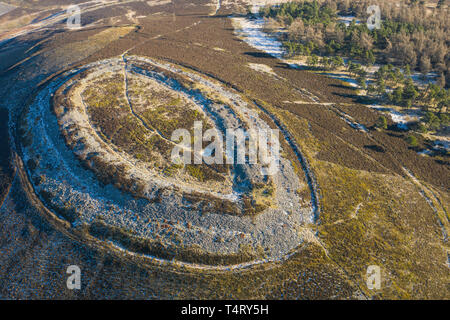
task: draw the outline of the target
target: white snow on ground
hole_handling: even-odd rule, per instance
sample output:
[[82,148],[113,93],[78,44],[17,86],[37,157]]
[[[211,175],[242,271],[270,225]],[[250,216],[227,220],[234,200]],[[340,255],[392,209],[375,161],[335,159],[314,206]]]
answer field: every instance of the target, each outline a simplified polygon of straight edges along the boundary
[[423,156],[428,155],[432,155],[433,153],[431,150],[425,149],[419,152],[418,153],[418,154]]
[[[11,30],[6,33],[0,34],[0,46],[3,45],[13,39],[23,35],[43,30],[50,28],[60,28],[56,25],[62,22],[69,17],[69,13],[65,10],[63,10],[38,21],[33,21],[29,24],[25,26]],[[84,14],[87,14],[88,12],[95,11],[102,8],[112,7],[118,5],[123,5],[128,3],[135,2],[135,0],[124,0],[119,2],[118,0],[102,0],[100,1],[89,1],[82,3],[77,4],[82,10]],[[97,23],[95,22],[89,24],[83,25],[82,28],[84,28],[95,25]],[[65,23],[60,27],[66,28]]]
[[252,6],[251,8],[251,12],[254,13],[258,13],[260,9],[261,8],[265,6],[272,5],[279,5],[279,4],[292,1],[293,0],[246,0],[245,3]]
[[172,2],[171,0],[153,0],[151,1],[147,1],[147,5],[151,7],[156,6],[164,5],[168,4]]
[[295,69],[305,69],[307,66],[308,65],[304,62],[298,59],[285,59],[284,62],[286,62],[289,66],[290,68]]
[[344,116],[341,116],[341,120],[342,119],[350,126],[355,129],[363,132],[368,133],[368,129],[363,125],[357,122],[351,117],[349,115],[345,114]]
[[[232,17],[232,23],[235,29],[236,34],[244,40],[247,44],[276,58],[288,64],[292,68],[296,68],[301,69],[304,65],[299,64],[290,60],[283,59],[285,52],[280,41],[273,36],[269,35],[263,31],[264,25],[264,18],[257,15],[255,19]],[[341,115],[342,119],[355,129],[364,132],[368,132],[366,128],[347,115]],[[356,80],[336,74],[329,73],[325,73],[325,75],[338,79],[347,83],[353,87],[358,87]],[[258,64],[250,63],[249,66],[256,71],[264,72],[276,75],[274,71],[269,67],[263,64]],[[258,12],[259,7],[255,5],[252,8],[252,12]],[[314,97],[314,101],[319,102]]]
[[343,120],[351,127],[356,130],[366,133],[368,133],[368,129],[363,125],[359,123],[352,117],[343,111],[337,106],[336,106],[332,104],[328,107],[332,110]]
[[412,122],[418,121],[420,117],[420,115],[417,111],[411,110],[406,111],[402,112],[396,110],[392,108],[385,107],[378,105],[368,105],[369,108],[372,108],[386,113],[389,114],[393,122],[396,123],[397,127],[403,130],[408,130],[408,124]]
[[426,140],[430,140],[433,142],[433,146],[426,146],[429,147],[418,152],[419,155],[426,156],[426,155],[431,156],[438,154],[442,154],[440,153],[446,154],[450,153],[450,137],[448,136],[439,136],[429,135]]
[[361,23],[361,21],[354,16],[338,16],[338,21],[343,23],[347,26],[349,26],[353,20],[356,20],[356,25],[362,24]]

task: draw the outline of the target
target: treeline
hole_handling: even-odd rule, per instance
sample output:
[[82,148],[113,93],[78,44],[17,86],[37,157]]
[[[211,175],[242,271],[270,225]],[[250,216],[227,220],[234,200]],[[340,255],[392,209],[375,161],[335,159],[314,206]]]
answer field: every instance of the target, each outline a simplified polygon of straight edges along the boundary
[[[384,0],[361,0],[357,1],[341,0],[315,0],[290,2],[275,6],[268,6],[261,9],[260,14],[267,18],[267,28],[283,27],[288,29],[283,40],[289,54],[296,55],[346,56],[367,65],[375,64],[390,64],[395,65],[403,69],[409,66],[411,70],[427,74],[432,71],[436,72],[438,76],[437,84],[441,87],[448,87],[450,83],[450,59],[448,51],[450,18],[448,11],[442,3],[435,9],[428,9],[424,1],[411,1],[400,6],[396,6],[392,1]],[[381,12],[381,28],[370,30],[365,23],[369,17],[366,9],[372,5],[379,5]],[[349,26],[339,20],[339,16],[354,16],[363,23],[357,24],[354,19]]]

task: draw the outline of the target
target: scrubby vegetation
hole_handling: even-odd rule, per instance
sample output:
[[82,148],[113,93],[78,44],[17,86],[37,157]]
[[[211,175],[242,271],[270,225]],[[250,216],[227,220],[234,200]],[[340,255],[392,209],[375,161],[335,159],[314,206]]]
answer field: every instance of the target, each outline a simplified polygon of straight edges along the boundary
[[[79,252],[76,263],[81,266],[89,286],[84,286],[77,297],[88,298],[186,298],[247,299],[251,298],[294,299],[340,299],[357,298],[359,288],[365,290],[365,269],[367,262],[381,264],[385,282],[375,296],[387,298],[409,297],[414,298],[441,298],[446,296],[448,271],[441,243],[434,242],[440,234],[432,213],[418,193],[405,193],[401,203],[390,199],[404,189],[404,179],[390,181],[383,175],[371,182],[372,167],[367,165],[362,156],[364,143],[356,139],[363,134],[343,135],[352,130],[340,124],[339,120],[329,117],[327,108],[315,105],[291,105],[286,112],[284,100],[296,101],[301,98],[293,94],[294,85],[318,94],[325,100],[335,98],[345,103],[349,101],[332,94],[332,90],[338,94],[347,92],[345,88],[329,86],[335,82],[300,71],[296,72],[281,67],[270,59],[258,59],[268,64],[279,74],[286,78],[286,82],[255,75],[244,67],[249,59],[257,59],[246,54],[250,49],[244,44],[233,40],[227,18],[207,18],[187,32],[173,33],[172,15],[166,20],[158,15],[157,24],[144,18],[142,30],[168,35],[140,47],[140,53],[148,56],[169,57],[213,74],[262,99],[267,99],[280,113],[285,113],[283,121],[301,145],[306,157],[310,160],[320,156],[327,159],[321,168],[314,165],[313,169],[319,176],[325,208],[335,207],[340,210],[324,212],[321,229],[318,233],[323,246],[310,242],[304,243],[288,261],[237,272],[211,272],[187,270],[183,268],[172,271],[172,267],[167,265],[160,266],[138,260],[137,256],[123,259],[109,251],[91,249],[82,241],[60,239],[62,233],[39,229],[37,238],[30,237],[30,241],[25,243],[30,261],[18,261],[15,254],[5,255],[5,266],[20,264],[27,272],[5,274],[2,293],[6,297],[22,297],[29,292],[27,296],[35,298],[60,297],[67,292],[57,273],[39,270],[39,276],[33,278],[33,261],[40,261],[45,254],[52,255],[55,267],[66,262],[71,252]],[[417,155],[403,151],[405,143],[403,135],[397,140],[404,144],[395,145],[394,132],[385,133],[381,130],[370,134],[389,137],[379,141],[385,150],[383,157],[393,156],[403,164],[420,163]],[[413,168],[414,173],[422,178],[429,172],[425,179],[441,186],[439,175],[444,178],[447,171],[439,169],[437,162],[428,159],[421,168]],[[372,125],[380,115],[360,105],[347,106],[350,114],[365,124]],[[129,38],[119,42],[91,59],[121,53],[132,44]],[[11,220],[14,226],[5,230],[19,242],[24,231],[16,219]],[[177,23],[187,25],[199,17],[191,15],[177,17]],[[234,55],[204,49],[220,45]],[[30,282],[40,286],[46,290],[19,290],[27,287]],[[438,191],[445,205],[449,203],[443,188]],[[368,201],[357,209],[359,202],[351,202],[352,197]],[[63,290],[55,290],[56,286],[46,286],[52,279],[54,284],[61,284]],[[394,187],[383,192],[384,182]],[[17,217],[30,216],[27,212],[17,212]],[[392,146],[404,154],[398,157]],[[193,41],[197,41],[205,46],[200,49]],[[332,163],[340,163],[341,167],[333,168]],[[364,172],[347,168],[356,166]],[[376,293],[365,291],[369,298]],[[383,165],[388,166],[392,159],[388,159]],[[440,120],[442,114],[433,112]],[[137,42],[143,39],[136,33]],[[319,65],[322,58],[316,53]],[[355,145],[353,149],[348,148],[349,143]]]
[[[207,121],[203,113],[195,109],[191,102],[153,82],[143,83],[131,76],[129,80],[129,98],[133,108],[132,113],[124,96],[124,79],[119,74],[108,78],[96,81],[97,86],[87,88],[83,94],[91,120],[106,142],[111,142],[122,150],[132,155],[137,159],[148,163],[167,177],[174,177],[176,173],[186,172],[189,176],[200,182],[206,182],[211,181],[222,182],[226,180],[225,176],[228,172],[226,167],[202,164],[186,166],[184,171],[179,170],[183,168],[171,163],[171,152],[175,144],[170,140],[173,131],[182,128],[188,129],[193,137],[193,129],[194,121],[202,121],[204,132],[213,126]],[[128,181],[117,181],[117,177],[122,177],[124,172],[119,173],[115,166],[109,166],[98,157],[94,157],[101,172],[100,181],[117,185],[128,185],[127,191],[143,188]],[[204,147],[208,144],[204,142]]]
[[41,198],[43,199],[46,205],[50,208],[59,216],[67,221],[72,224],[79,218],[80,214],[75,206],[71,202],[67,202],[61,205],[55,204],[54,200],[56,196],[53,192],[42,190],[40,193]]
[[205,164],[199,165],[194,165],[196,164],[192,165],[186,165],[185,168],[186,172],[197,180],[201,182],[210,181],[225,181],[225,180],[224,176],[220,174],[216,171],[208,166],[204,165]]
[[419,130],[424,133],[428,131],[437,131],[441,128],[443,127],[447,128],[450,124],[450,118],[448,114],[446,113],[437,114],[430,111],[429,111],[424,114],[421,120],[422,120],[420,124],[419,125]]
[[[426,1],[416,1],[404,2],[397,6],[390,1],[379,0],[375,1],[315,0],[313,1],[295,1],[273,6],[266,6],[261,9],[260,14],[266,18],[266,29],[276,31],[281,28],[285,30],[281,36],[288,55],[292,57],[303,56],[308,66],[348,73],[354,77],[362,93],[382,104],[394,105],[404,108],[417,108],[427,113],[413,129],[417,129],[420,133],[433,132],[448,132],[449,128],[448,122],[450,103],[449,75],[450,71],[448,44],[448,35],[450,27],[450,18],[448,8],[442,3],[435,8],[428,7]],[[381,28],[369,28],[366,22],[370,15],[366,9],[372,5],[378,5],[381,10]],[[347,25],[340,17],[354,17]],[[377,123],[378,128],[388,128],[386,123]],[[435,75],[433,84],[431,75]]]
[[[438,291],[430,293],[442,284],[437,283],[432,284],[421,281],[429,273],[442,276],[448,272],[447,266],[429,262],[438,259],[445,260],[445,254],[438,245],[442,232],[434,214],[424,198],[420,197],[413,184],[388,175],[371,175],[364,172],[359,172],[323,162],[316,162],[316,168],[320,173],[318,179],[322,186],[324,211],[321,216],[320,237],[334,253],[332,258],[351,269],[351,274],[363,274],[368,264],[379,264],[384,271],[384,290],[383,297],[388,296],[399,298],[411,298],[411,294],[439,295]],[[417,242],[428,243],[423,246],[416,246]],[[397,188],[401,182],[402,189]],[[416,214],[412,215],[413,210]]]
[[[263,249],[256,252],[249,246],[241,246],[239,253],[229,255],[213,254],[206,252],[197,246],[185,246],[182,244],[175,246],[164,245],[160,241],[140,238],[135,235],[131,231],[109,225],[98,219],[89,226],[89,233],[99,239],[112,241],[114,243],[120,245],[133,252],[146,255],[155,256],[168,260],[176,260],[194,263],[213,265],[219,265],[238,264],[253,260],[264,255]],[[162,228],[167,228],[170,234],[170,225],[162,225]]]
[[[288,29],[283,38],[289,55],[302,55],[309,56],[308,63],[314,66],[320,64],[326,67],[339,67],[343,65],[342,57],[347,57],[358,61],[361,65],[369,66],[375,63],[382,65],[394,64],[399,68],[419,71],[425,75],[432,71],[438,74],[438,85],[443,88],[448,86],[449,78],[448,41],[447,36],[450,28],[448,11],[438,8],[431,11],[425,8],[424,2],[406,5],[398,7],[387,1],[380,0],[374,1],[333,1],[329,0],[319,1],[315,0],[291,2],[272,7],[268,6],[261,9],[261,14],[268,19],[269,28],[282,27]],[[369,30],[366,23],[356,23],[357,19],[364,22],[368,19],[369,15],[366,11],[370,5],[379,5],[381,9],[382,20],[380,29]],[[354,16],[355,18],[348,26],[340,20],[338,16]],[[317,56],[324,56],[320,60]]]
[[[420,71],[425,74],[431,71],[435,71],[439,73],[442,88],[445,84],[445,79],[449,80],[448,49],[449,16],[447,10],[438,8],[429,12],[424,3],[415,1],[407,5],[396,6],[390,1],[379,0],[375,1],[362,0],[358,1],[347,1],[343,0],[335,1],[327,0],[319,1],[315,0],[290,2],[273,7],[265,7],[260,10],[263,16],[273,20],[272,23],[277,23],[289,29],[285,39],[290,54],[301,54],[310,55],[314,53],[328,56],[339,55],[357,59],[363,63],[370,65],[376,62],[381,64],[392,63],[404,68],[409,65],[411,69]],[[367,8],[372,5],[379,5],[381,9],[382,20],[380,29],[369,30],[366,23],[357,24],[356,19],[366,22],[368,18]],[[348,27],[339,19],[339,15],[356,17]]]
[[117,74],[113,78],[97,81],[96,86],[90,87],[84,91],[83,96],[87,106],[87,110],[93,123],[107,140],[111,142],[121,149],[147,162],[153,163],[158,159],[158,155],[162,156],[168,162],[170,157],[171,144],[166,141],[157,135],[149,133],[147,129],[130,113],[124,95],[124,79]]
[[12,181],[12,177],[13,169],[11,163],[11,153],[9,147],[8,118],[9,120],[8,110],[1,108],[0,111],[0,119],[2,119],[0,126],[0,145],[2,146],[0,150],[0,201],[3,201],[3,198],[7,191]]

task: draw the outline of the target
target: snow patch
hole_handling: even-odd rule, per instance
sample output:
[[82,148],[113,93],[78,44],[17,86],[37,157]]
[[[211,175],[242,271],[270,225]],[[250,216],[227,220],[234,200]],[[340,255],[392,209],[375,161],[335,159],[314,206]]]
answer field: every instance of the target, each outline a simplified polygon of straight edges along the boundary
[[166,5],[167,4],[172,3],[172,1],[170,0],[155,0],[151,1],[147,1],[147,5],[151,7],[156,6]]

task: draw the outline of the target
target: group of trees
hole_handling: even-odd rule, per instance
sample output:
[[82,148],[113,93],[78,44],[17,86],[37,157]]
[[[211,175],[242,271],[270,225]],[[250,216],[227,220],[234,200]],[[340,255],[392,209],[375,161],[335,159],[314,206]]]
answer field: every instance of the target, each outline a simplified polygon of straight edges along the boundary
[[[417,126],[418,131],[425,133],[429,131],[438,131],[449,126],[450,124],[450,116],[446,113],[436,113],[429,111],[424,114]],[[384,129],[388,129],[388,122],[386,117],[383,115],[380,116],[375,124],[376,128]]]
[[430,82],[426,87],[422,89],[415,85],[411,77],[409,65],[407,65],[404,72],[390,64],[381,66],[375,74],[375,81],[369,85],[367,89],[370,94],[374,94],[387,99],[393,104],[409,108],[414,104],[421,106],[424,109],[436,109],[442,112],[448,112],[447,108],[450,106],[450,89],[445,89],[441,86]]
[[[284,35],[284,43],[290,55],[346,56],[367,65],[378,64],[393,64],[405,69],[407,64],[412,69],[426,74],[433,71],[439,75],[439,85],[443,87],[450,85],[450,59],[448,51],[448,37],[450,26],[450,17],[447,10],[442,9],[442,4],[435,9],[427,9],[423,1],[411,1],[407,4],[399,6],[394,5],[392,1],[384,0],[361,0],[357,1],[339,0],[316,0],[312,1],[297,1],[274,6],[263,7],[260,12],[267,20],[267,25],[286,27],[288,32]],[[368,18],[367,7],[375,4],[381,7],[382,21],[380,29],[369,30],[366,23],[357,24],[355,19],[348,26],[339,20],[339,15],[348,16],[354,16],[364,23]]]

